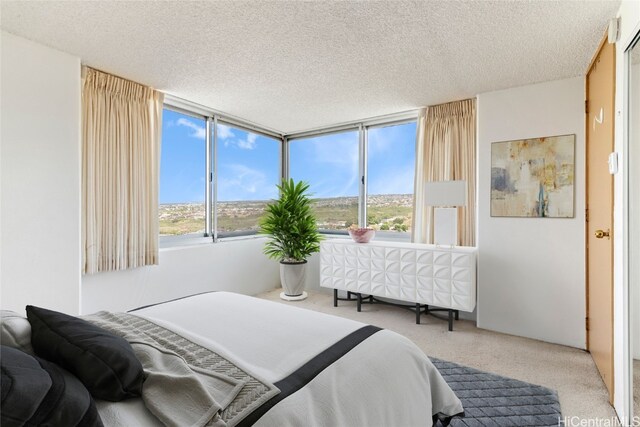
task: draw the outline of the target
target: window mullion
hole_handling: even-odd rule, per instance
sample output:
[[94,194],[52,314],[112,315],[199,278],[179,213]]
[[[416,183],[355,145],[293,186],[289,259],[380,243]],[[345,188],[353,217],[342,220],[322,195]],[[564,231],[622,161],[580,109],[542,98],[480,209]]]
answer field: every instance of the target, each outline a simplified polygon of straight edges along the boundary
[[287,137],[283,137],[281,140],[280,164],[281,168],[281,180],[288,180],[290,175],[289,158],[289,142]]
[[211,211],[211,139],[211,119],[206,117],[205,140],[205,230],[204,237],[212,236]]
[[361,124],[359,127],[359,190],[358,213],[359,211],[358,219],[359,227],[367,227],[367,128]]
[[217,147],[218,143],[218,116],[213,116],[213,132],[211,156],[211,163],[212,169],[210,175],[212,190],[212,196],[211,211],[213,219],[213,225],[212,234],[214,243],[218,241],[218,219],[217,215],[218,181],[218,165],[217,161],[218,153]]

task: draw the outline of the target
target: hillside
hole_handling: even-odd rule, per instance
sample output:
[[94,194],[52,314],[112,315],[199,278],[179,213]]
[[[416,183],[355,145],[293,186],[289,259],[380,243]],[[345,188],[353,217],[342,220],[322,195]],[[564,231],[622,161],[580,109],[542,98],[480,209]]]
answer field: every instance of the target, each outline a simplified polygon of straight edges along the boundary
[[[392,230],[403,232],[410,230],[411,225],[413,194],[400,194],[398,195],[371,195],[368,199],[367,217],[369,226],[382,230]],[[176,203],[159,205],[160,235],[177,235],[191,233],[204,233],[204,225],[205,209],[203,203]],[[344,230],[353,224],[357,223],[358,207],[358,197],[339,197],[335,198],[313,199],[312,206],[318,222],[318,228],[325,230]],[[257,230],[260,217],[263,213],[266,201],[233,201],[231,202],[218,202],[218,229],[219,233],[247,230]]]

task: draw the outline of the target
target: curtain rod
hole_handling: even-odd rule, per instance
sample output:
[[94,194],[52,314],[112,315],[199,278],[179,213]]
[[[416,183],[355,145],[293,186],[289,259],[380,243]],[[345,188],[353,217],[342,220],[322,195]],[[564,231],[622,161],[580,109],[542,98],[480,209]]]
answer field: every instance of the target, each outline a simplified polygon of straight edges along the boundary
[[87,71],[87,69],[91,69],[95,71],[115,77],[119,79],[124,80],[144,87],[149,88],[155,91],[161,92],[153,87],[136,81],[116,74],[93,67],[85,64],[81,64],[81,79],[85,79]]
[[461,99],[438,104],[430,105],[424,108],[440,107],[445,105],[457,103],[470,100],[477,100],[477,98],[475,95],[474,97]]

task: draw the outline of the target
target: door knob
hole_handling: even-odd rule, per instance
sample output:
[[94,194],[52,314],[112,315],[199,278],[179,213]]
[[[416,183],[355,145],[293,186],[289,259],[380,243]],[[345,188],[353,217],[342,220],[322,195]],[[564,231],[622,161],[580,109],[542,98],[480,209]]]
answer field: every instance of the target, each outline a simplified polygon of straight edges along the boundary
[[608,228],[606,231],[602,230],[596,230],[595,233],[594,232],[596,238],[601,239],[605,237],[607,237],[607,239],[610,239],[610,231]]

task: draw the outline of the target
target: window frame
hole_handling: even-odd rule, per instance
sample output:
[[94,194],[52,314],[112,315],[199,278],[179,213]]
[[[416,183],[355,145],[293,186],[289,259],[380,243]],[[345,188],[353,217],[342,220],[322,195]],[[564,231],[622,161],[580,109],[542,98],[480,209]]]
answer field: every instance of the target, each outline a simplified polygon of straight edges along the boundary
[[[219,123],[236,128],[242,131],[249,132],[273,139],[279,143],[279,179],[290,179],[290,142],[292,141],[358,130],[358,168],[359,172],[358,211],[358,227],[367,227],[368,179],[368,130],[417,122],[418,118],[418,110],[414,110],[331,126],[318,128],[307,131],[286,134],[264,127],[171,95],[165,95],[163,108],[205,121],[206,132],[205,143],[205,231],[202,236],[190,234],[165,236],[159,236],[160,248],[170,248],[244,238],[255,238],[258,232],[249,230],[219,234],[217,214],[218,183],[217,150],[218,142],[217,127]],[[384,237],[379,240],[410,240],[409,233],[395,233],[383,233]],[[318,230],[327,237],[342,237],[348,234],[346,230]]]
[[214,242],[220,239],[235,238],[247,236],[252,236],[258,234],[257,231],[247,230],[243,230],[228,232],[220,235],[218,228],[218,211],[217,207],[218,201],[218,158],[217,153],[218,146],[217,129],[219,124],[250,133],[256,134],[260,136],[272,139],[278,143],[278,151],[279,163],[277,168],[279,172],[278,180],[282,181],[283,177],[283,137],[276,138],[272,135],[259,130],[231,122],[217,115],[214,119],[213,165],[213,202],[213,230]]
[[[159,236],[159,243],[161,248],[169,246],[177,246],[184,245],[184,241],[202,241],[202,237],[209,237],[208,231],[207,220],[209,216],[209,209],[210,209],[207,190],[205,185],[204,203],[205,205],[205,231],[203,235],[199,235],[196,233],[191,233],[179,235],[171,235]],[[163,105],[163,111],[168,110],[196,119],[201,120],[205,122],[205,130],[207,129],[208,117],[204,115],[200,112],[188,110],[180,107],[165,103]],[[208,183],[207,177],[208,165],[209,138],[208,133],[205,136],[205,149],[203,154],[205,155],[205,183]],[[161,158],[162,153],[160,152],[158,156]],[[163,166],[160,163],[160,168]],[[157,185],[160,185],[159,180]],[[162,144],[160,149],[162,151]],[[160,204],[158,199],[158,206]]]
[[[364,213],[360,227],[367,227],[367,217],[368,197],[369,197],[367,184],[368,182],[368,176],[366,172],[368,172],[368,150],[369,146],[368,133],[369,130],[381,129],[387,127],[403,125],[411,123],[416,123],[416,139],[418,130],[417,123],[417,117],[413,119],[404,119],[375,124],[365,127],[365,134],[364,161],[363,159],[365,172],[364,184],[365,197],[363,203],[363,207]],[[381,230],[376,233],[379,240],[410,241],[411,239],[411,232],[398,233],[397,231],[383,231]],[[415,178],[415,163],[416,159],[414,159],[414,180]],[[417,156],[417,150],[414,149],[414,152]],[[412,193],[415,194],[415,186]]]
[[[358,174],[359,179],[358,190],[358,211],[357,220],[360,228],[361,220],[360,216],[362,207],[361,204],[362,180],[362,169],[361,165],[362,159],[362,124],[356,124],[329,129],[326,131],[320,130],[304,132],[287,137],[287,154],[286,158],[287,162],[285,179],[290,179],[290,156],[291,141],[297,141],[314,138],[327,136],[357,131],[358,133]],[[348,234],[347,230],[318,229],[318,232],[324,235],[344,236]]]
[[205,169],[205,184],[203,190],[205,194],[205,230],[202,236],[193,233],[181,235],[159,236],[160,248],[166,248],[195,245],[229,239],[255,236],[257,232],[251,230],[225,233],[222,237],[218,231],[217,222],[218,187],[217,148],[218,144],[217,127],[219,123],[224,125],[272,139],[278,143],[279,157],[278,171],[280,180],[284,177],[284,163],[283,158],[284,148],[284,136],[274,131],[235,118],[174,97],[166,96],[163,105],[163,110],[168,110],[205,121]]
[[[288,180],[290,176],[290,142],[294,141],[349,132],[357,130],[358,134],[359,153],[358,160],[359,179],[358,188],[358,227],[367,227],[368,181],[368,150],[369,144],[368,135],[370,130],[412,123],[416,123],[417,132],[417,111],[384,117],[383,119],[379,118],[322,129],[288,135],[284,137],[285,141],[286,155],[282,158],[286,163],[283,169],[283,176]],[[380,232],[385,237],[379,240],[396,240],[405,241],[410,240],[410,233],[393,233]],[[319,229],[320,234],[331,236],[343,236],[348,234],[347,230],[329,230]]]

